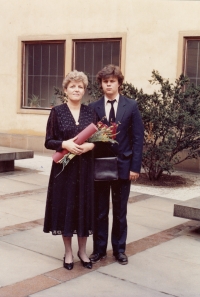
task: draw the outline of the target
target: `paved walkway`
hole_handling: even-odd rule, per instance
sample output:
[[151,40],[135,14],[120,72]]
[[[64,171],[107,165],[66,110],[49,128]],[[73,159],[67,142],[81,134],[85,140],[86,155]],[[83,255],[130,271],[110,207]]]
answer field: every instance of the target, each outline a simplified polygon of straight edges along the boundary
[[[108,248],[108,258],[94,265],[92,270],[84,269],[81,265],[76,255],[77,251],[77,244],[76,237],[73,238],[73,247],[75,259],[75,268],[71,271],[62,268],[62,259],[64,252],[63,244],[60,236],[53,236],[42,232],[47,186],[51,164],[51,157],[35,155],[34,159],[16,161],[16,171],[0,174],[0,297],[48,297],[91,297],[157,297],[176,296],[195,297],[200,296],[200,222],[173,217],[173,206],[176,202],[198,197],[200,192],[200,179],[198,174],[192,174],[180,173],[194,181],[194,185],[188,188],[179,188],[175,189],[134,185],[131,190],[128,208],[128,225],[127,254],[129,258],[129,264],[124,266],[118,264],[113,260],[110,242]],[[92,236],[88,239],[87,251],[89,255],[92,251]]]

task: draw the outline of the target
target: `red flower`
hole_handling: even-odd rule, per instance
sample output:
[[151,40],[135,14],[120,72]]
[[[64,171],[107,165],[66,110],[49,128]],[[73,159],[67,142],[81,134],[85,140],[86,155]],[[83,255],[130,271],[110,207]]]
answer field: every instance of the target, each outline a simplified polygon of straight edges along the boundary
[[105,129],[109,127],[101,121],[100,120],[97,124],[98,129],[102,130],[100,129],[104,128],[105,128]]
[[113,124],[109,127],[111,131],[112,136],[111,136],[113,140],[114,138],[115,140],[117,131],[118,123],[117,125],[114,121],[114,123],[111,123]]

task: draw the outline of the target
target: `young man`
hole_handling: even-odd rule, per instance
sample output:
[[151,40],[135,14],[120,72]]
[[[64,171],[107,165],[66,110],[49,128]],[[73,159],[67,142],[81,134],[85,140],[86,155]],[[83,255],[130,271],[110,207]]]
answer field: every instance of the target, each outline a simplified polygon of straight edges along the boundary
[[112,122],[119,123],[118,128],[119,132],[116,137],[117,144],[101,143],[95,147],[96,156],[101,157],[109,156],[111,152],[118,157],[118,169],[119,179],[116,181],[95,181],[95,226],[93,240],[93,252],[89,259],[94,263],[106,257],[107,244],[108,240],[108,221],[109,207],[110,189],[112,192],[113,216],[113,221],[111,239],[113,250],[113,255],[120,264],[124,265],[128,263],[128,259],[125,253],[127,233],[127,222],[126,218],[127,212],[127,204],[130,191],[130,187],[131,181],[137,181],[141,167],[143,143],[143,125],[140,113],[137,106],[137,102],[133,99],[129,99],[119,94],[120,87],[124,78],[119,67],[114,65],[106,65],[97,75],[97,79],[103,90],[104,96],[99,100],[89,105],[94,109],[98,116],[98,120],[102,120],[108,125]]

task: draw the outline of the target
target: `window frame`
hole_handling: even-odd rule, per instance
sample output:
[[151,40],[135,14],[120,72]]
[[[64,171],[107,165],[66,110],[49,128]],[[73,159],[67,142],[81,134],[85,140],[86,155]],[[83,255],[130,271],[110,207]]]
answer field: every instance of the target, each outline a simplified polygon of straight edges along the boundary
[[177,66],[177,76],[178,78],[181,74],[185,75],[186,57],[187,52],[186,50],[187,44],[187,40],[199,40],[200,42],[200,31],[181,31],[183,32],[179,32],[178,45],[178,49]]
[[120,59],[121,64],[120,66],[123,74],[125,74],[125,62],[126,40],[126,33],[90,33],[86,34],[73,34],[50,36],[24,36],[18,38],[18,62],[19,60],[18,69],[18,82],[17,109],[17,113],[24,114],[40,114],[49,115],[51,108],[26,108],[22,107],[24,81],[23,72],[23,63],[24,55],[23,55],[26,43],[59,42],[64,42],[64,76],[73,69],[74,63],[74,43],[77,39],[78,41],[83,40],[109,40],[120,39],[121,43],[120,54],[121,52]]
[[122,43],[122,39],[120,38],[101,38],[85,39],[79,39],[75,38],[77,39],[73,39],[73,64],[72,66],[74,70],[75,66],[76,60],[75,50],[75,46],[76,42],[89,42],[87,43],[94,42],[105,42],[114,41],[118,41],[120,44],[119,53],[120,51],[119,64],[120,68],[121,66],[121,53]]
[[185,77],[186,75],[187,59],[188,43],[187,43],[189,40],[194,41],[199,41],[200,43],[200,36],[196,36],[198,37],[188,37],[184,39],[184,58],[183,69],[183,73]]
[[[26,45],[33,44],[31,45],[44,44],[63,44],[64,50],[65,53],[65,41],[57,40],[58,41],[52,40],[45,41],[41,40],[43,41],[27,41],[23,42],[22,47],[22,79],[21,77],[22,85],[22,91],[21,104],[21,108],[24,109],[35,109],[32,107],[27,106],[29,105],[25,105],[25,101],[27,100],[25,97],[25,96],[27,92],[26,88],[27,88],[27,66],[27,59],[25,51],[26,51]],[[49,107],[36,107],[37,109],[42,110],[48,110],[51,108]],[[63,60],[65,56],[64,54],[63,58]],[[63,66],[63,71],[64,69],[64,64]]]

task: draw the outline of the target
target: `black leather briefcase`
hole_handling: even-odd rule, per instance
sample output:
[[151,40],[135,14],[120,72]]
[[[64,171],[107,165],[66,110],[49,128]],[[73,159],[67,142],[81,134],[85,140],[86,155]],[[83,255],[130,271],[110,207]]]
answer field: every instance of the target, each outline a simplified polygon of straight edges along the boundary
[[117,159],[117,157],[107,157],[103,158],[95,158],[94,161],[94,180],[97,181],[106,181],[117,180],[118,178]]

